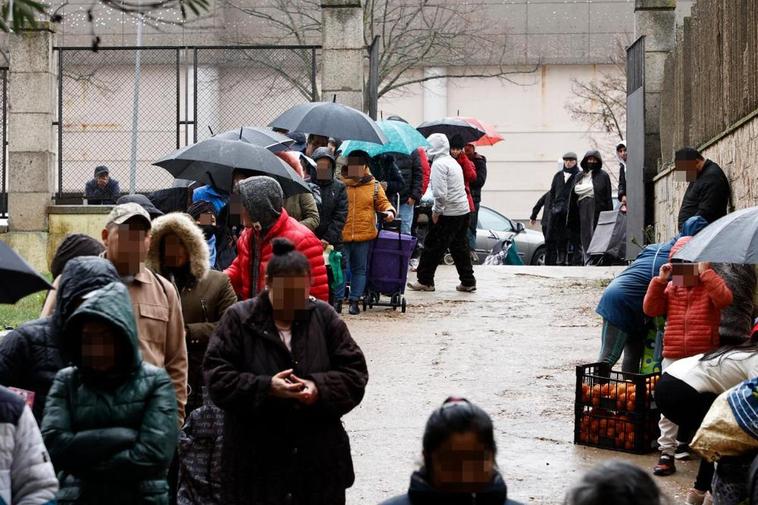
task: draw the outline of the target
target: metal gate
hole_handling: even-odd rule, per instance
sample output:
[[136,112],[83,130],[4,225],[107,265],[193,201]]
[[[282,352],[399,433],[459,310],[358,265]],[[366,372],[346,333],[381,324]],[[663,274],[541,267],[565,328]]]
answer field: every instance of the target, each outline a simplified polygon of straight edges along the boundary
[[7,167],[8,157],[7,153],[8,149],[7,132],[7,91],[8,73],[9,71],[7,67],[0,67],[0,90],[2,102],[0,105],[0,127],[2,138],[2,158],[0,161],[0,218],[8,218],[8,184]]
[[646,222],[646,205],[652,205],[652,195],[646,195],[645,174],[645,42],[645,38],[641,37],[627,49],[627,123],[626,127],[628,156],[626,171],[628,211],[627,215],[627,258],[635,258],[640,249],[640,245],[644,244],[644,229]]
[[[57,133],[58,141],[57,202],[62,203],[79,203],[85,186],[97,165],[108,165],[112,177],[120,181],[122,192],[128,192],[132,163],[136,161],[135,191],[146,192],[171,186],[173,179],[164,170],[151,166],[153,162],[178,148],[209,137],[213,134],[247,125],[265,125],[280,113],[295,104],[318,99],[316,83],[316,62],[318,46],[197,46],[183,47],[150,46],[137,49],[133,47],[108,47],[94,52],[88,47],[56,47],[59,68]],[[132,152],[133,124],[136,124],[136,152]],[[135,63],[139,50],[139,68]]]

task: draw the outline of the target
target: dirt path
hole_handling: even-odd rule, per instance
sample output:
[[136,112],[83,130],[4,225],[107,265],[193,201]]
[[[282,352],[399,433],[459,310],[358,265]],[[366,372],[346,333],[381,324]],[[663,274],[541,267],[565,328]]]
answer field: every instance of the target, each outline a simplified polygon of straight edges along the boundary
[[[462,395],[479,404],[492,415],[497,432],[498,460],[510,489],[509,496],[525,503],[560,504],[566,491],[587,468],[600,461],[618,457],[651,468],[657,458],[655,454],[640,457],[573,446],[573,401],[576,365],[595,360],[599,347],[599,319],[594,310],[603,288],[619,269],[583,268],[477,267],[478,290],[474,295],[455,292],[456,279],[454,268],[442,267],[437,276],[437,293],[408,293],[409,308],[405,315],[378,308],[356,317],[346,316],[351,331],[365,352],[369,364],[370,380],[363,404],[344,419],[350,434],[357,482],[348,493],[349,505],[375,504],[406,490],[410,475],[420,462],[422,432],[429,413],[449,395]],[[678,464],[679,474],[657,481],[678,504],[694,476],[696,462]]]

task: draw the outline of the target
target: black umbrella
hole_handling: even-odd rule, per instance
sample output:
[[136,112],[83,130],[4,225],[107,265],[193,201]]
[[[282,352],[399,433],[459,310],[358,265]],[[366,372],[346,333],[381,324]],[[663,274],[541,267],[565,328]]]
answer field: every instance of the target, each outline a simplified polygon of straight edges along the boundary
[[304,180],[282,160],[265,148],[240,140],[231,140],[213,137],[196,144],[179,149],[170,155],[154,163],[154,165],[161,167],[177,178],[189,179],[209,183],[222,190],[230,190],[232,186],[232,176],[235,169],[250,171],[252,175],[266,175],[275,178],[280,184],[286,196],[310,192]]
[[10,304],[14,304],[22,298],[28,295],[39,291],[53,289],[51,285],[32,268],[29,264],[7,245],[4,242],[0,241],[0,285],[0,303]]
[[445,135],[450,139],[455,135],[459,135],[465,143],[472,143],[484,136],[486,132],[470,124],[466,121],[460,118],[451,117],[447,117],[439,120],[425,122],[419,125],[417,129],[421,134],[427,137],[435,133],[441,133]]
[[387,140],[380,127],[369,116],[358,110],[335,102],[314,102],[296,105],[279,116],[268,125],[272,127],[285,129],[289,131],[299,131],[344,140],[360,140],[380,144],[384,144]]
[[278,152],[288,150],[295,141],[287,136],[266,127],[242,127],[242,128],[221,133],[215,136],[218,138],[233,140],[242,140],[247,142],[267,149],[272,152]]

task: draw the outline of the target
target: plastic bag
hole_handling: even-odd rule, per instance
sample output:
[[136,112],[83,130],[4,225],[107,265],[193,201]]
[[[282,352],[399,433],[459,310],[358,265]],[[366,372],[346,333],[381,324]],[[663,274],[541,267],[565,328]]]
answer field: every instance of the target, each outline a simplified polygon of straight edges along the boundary
[[344,280],[342,265],[342,253],[333,249],[329,252],[327,264],[330,266],[332,273],[332,282],[331,289],[335,291],[343,284]]
[[[706,460],[714,462],[725,456],[738,456],[758,450],[758,440],[746,432],[741,425],[748,423],[758,426],[758,417],[746,417],[743,412],[746,412],[745,405],[751,398],[745,399],[745,392],[758,404],[758,399],[754,395],[757,378],[743,383],[729,390],[717,397],[703,421],[690,446]],[[739,422],[735,414],[742,418]],[[734,405],[739,409],[735,412]]]

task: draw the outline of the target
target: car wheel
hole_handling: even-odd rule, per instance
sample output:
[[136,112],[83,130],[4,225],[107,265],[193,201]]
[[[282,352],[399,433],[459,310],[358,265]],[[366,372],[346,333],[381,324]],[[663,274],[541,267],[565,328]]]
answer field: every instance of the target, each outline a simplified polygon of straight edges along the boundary
[[531,264],[537,266],[544,266],[545,264],[546,249],[545,246],[540,246],[535,252],[532,258]]

